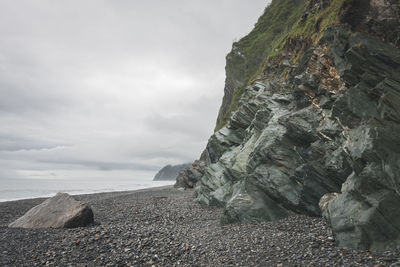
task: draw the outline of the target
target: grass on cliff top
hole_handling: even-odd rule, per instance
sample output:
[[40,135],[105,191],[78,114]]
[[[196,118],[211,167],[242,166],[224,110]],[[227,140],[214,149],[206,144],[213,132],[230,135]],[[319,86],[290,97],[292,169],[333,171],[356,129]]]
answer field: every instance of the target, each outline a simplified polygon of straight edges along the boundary
[[296,21],[300,18],[308,0],[273,0],[269,6],[265,9],[264,13],[258,20],[253,30],[246,36],[237,42],[233,44],[233,49],[227,56],[227,71],[231,72],[231,75],[240,81],[244,85],[235,89],[232,101],[226,114],[219,114],[222,118],[221,122],[216,128],[217,131],[226,124],[232,112],[237,109],[238,102],[250,80],[259,73],[268,57],[275,46],[283,41]]
[[233,47],[236,47],[237,51],[245,56],[245,59],[234,51],[227,56],[232,57],[235,69],[237,66],[241,73],[237,77],[241,77],[244,83],[248,82],[257,72],[273,48],[282,40],[283,40],[294,24],[301,16],[305,7],[307,0],[274,0],[265,10],[264,15],[260,17],[252,31],[238,42],[233,44]]
[[[323,36],[324,31],[330,26],[340,24],[340,17],[343,7],[346,2],[351,2],[354,0],[331,0],[329,5],[318,11],[316,6],[308,10],[310,13],[305,20],[298,20],[287,34],[274,48],[268,56],[259,72],[255,78],[259,75],[264,72],[269,62],[272,62],[277,60],[281,54],[283,49],[288,43],[289,39],[308,40],[313,45],[317,44]],[[292,60],[293,63],[297,63],[300,59],[305,51],[303,50],[299,50],[296,55],[293,55]],[[250,85],[254,80],[249,80]],[[287,73],[285,72],[281,74]]]
[[[310,11],[315,11],[310,13],[305,20],[302,17],[306,10],[310,0],[273,0],[259,19],[254,28],[250,33],[239,41],[233,44],[233,49],[227,56],[227,71],[231,72],[235,78],[239,80],[243,85],[235,89],[232,100],[226,114],[219,114],[222,119],[215,129],[218,130],[225,126],[232,112],[236,110],[240,99],[245,92],[245,88],[255,80],[265,69],[269,62],[276,60],[282,52],[283,49],[290,39],[295,39],[310,40],[313,44],[317,43],[328,26],[339,23],[340,13],[344,3],[353,0],[332,0],[328,6],[319,11],[313,10],[313,6]],[[303,51],[299,51],[299,54],[294,56],[298,61]]]

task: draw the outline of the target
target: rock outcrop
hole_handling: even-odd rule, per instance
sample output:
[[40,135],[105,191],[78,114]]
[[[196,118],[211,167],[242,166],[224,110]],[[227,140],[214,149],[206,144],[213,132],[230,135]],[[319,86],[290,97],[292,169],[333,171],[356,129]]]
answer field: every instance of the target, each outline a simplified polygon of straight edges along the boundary
[[76,200],[66,193],[58,193],[57,195],[32,208],[23,216],[10,224],[9,227],[14,228],[73,228],[86,226],[94,222],[94,216],[92,211],[88,204]]
[[196,160],[196,161],[180,172],[177,177],[176,180],[174,187],[179,188],[193,188],[204,174],[204,170],[206,166],[205,162],[201,160]]
[[191,165],[190,163],[185,163],[187,164],[173,165],[168,165],[162,168],[155,176],[153,180],[155,181],[168,180],[175,180],[180,172]]
[[[224,97],[215,134],[210,138],[204,155],[207,166],[195,189],[196,201],[209,205],[218,205],[225,208],[221,223],[244,222],[279,219],[294,213],[325,217],[332,229],[339,246],[363,249],[390,249],[400,244],[400,20],[400,3],[395,0],[323,0],[273,0],[250,34],[234,45],[229,57],[236,56],[239,68],[230,62],[227,66],[227,81],[233,77],[228,73],[235,73],[236,77],[252,77],[236,83],[229,81],[230,95]],[[255,71],[250,67],[255,58],[264,63],[257,62]],[[230,118],[224,124],[223,116]],[[237,103],[232,104],[236,96]]]

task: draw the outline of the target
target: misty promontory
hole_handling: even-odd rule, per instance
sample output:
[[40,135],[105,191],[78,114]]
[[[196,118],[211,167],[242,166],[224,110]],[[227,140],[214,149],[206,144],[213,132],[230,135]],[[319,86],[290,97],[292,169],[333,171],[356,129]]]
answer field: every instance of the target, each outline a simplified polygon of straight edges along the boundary
[[155,181],[168,180],[175,180],[177,177],[179,173],[179,172],[188,167],[192,164],[189,163],[184,163],[186,164],[174,165],[167,165],[158,171],[159,172],[155,175],[153,180]]

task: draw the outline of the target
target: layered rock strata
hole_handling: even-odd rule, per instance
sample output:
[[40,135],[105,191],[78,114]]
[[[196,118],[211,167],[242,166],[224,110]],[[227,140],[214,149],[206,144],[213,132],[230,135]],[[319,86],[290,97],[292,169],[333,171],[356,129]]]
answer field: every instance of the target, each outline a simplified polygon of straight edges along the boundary
[[[236,109],[230,113],[228,122],[210,138],[204,155],[207,165],[195,190],[197,202],[225,207],[221,223],[252,222],[280,219],[294,213],[325,217],[332,228],[336,239],[340,246],[368,249],[386,249],[400,245],[400,25],[399,17],[400,10],[398,1],[381,0],[363,1],[291,1],[304,10],[280,47],[275,48],[261,71],[243,91]],[[318,204],[325,194],[331,194],[322,200],[323,214]],[[273,0],[272,7],[288,1]],[[269,16],[273,9],[267,8],[264,16]]]

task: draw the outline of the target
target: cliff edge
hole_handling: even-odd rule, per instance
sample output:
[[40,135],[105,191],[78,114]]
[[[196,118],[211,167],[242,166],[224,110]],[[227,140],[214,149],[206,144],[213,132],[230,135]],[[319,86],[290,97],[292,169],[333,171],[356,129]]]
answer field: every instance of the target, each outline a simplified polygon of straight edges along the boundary
[[278,219],[297,213],[325,217],[332,229],[339,246],[363,249],[388,249],[400,246],[400,5],[397,0],[272,0],[250,34],[234,44],[227,58],[225,94],[217,121],[216,131],[210,138],[202,159],[205,166],[194,180],[198,180],[195,191],[197,201],[209,205],[217,205],[225,208],[221,223],[228,224],[234,222],[253,222]]

